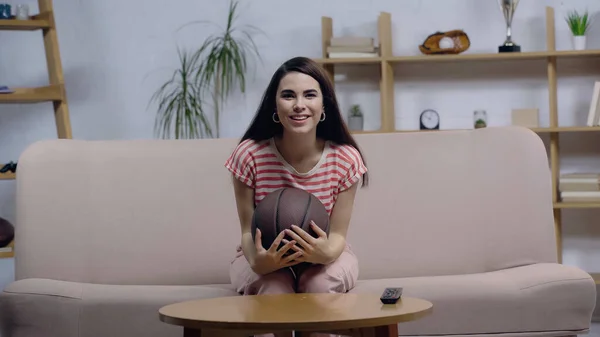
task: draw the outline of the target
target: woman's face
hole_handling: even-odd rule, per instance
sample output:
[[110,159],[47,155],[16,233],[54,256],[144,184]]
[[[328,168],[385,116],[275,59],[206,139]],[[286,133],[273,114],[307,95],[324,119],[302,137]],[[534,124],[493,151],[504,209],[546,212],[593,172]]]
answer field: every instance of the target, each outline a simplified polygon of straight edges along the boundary
[[276,112],[280,121],[286,132],[299,133],[308,133],[313,131],[319,122],[323,112],[323,98],[319,84],[315,79],[308,75],[297,72],[290,72],[283,77],[279,84],[276,100]]

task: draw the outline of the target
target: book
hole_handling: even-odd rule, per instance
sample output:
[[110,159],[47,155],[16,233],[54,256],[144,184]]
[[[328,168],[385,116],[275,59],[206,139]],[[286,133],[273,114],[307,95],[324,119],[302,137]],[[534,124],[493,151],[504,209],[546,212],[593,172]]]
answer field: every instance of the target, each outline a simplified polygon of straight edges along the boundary
[[373,53],[377,51],[375,46],[373,45],[369,45],[371,46],[329,46],[327,49],[328,53],[333,53],[354,52]]
[[363,58],[378,57],[380,56],[376,53],[353,52],[334,52],[328,54],[329,58]]
[[333,47],[346,47],[350,46],[359,47],[368,47],[374,45],[374,38],[355,36],[343,36],[341,37],[331,37],[329,45]]
[[600,202],[600,191],[561,191],[561,200],[564,202]]
[[600,95],[600,81],[596,81],[593,88],[592,96],[589,109],[587,123],[586,123],[588,127],[597,126],[600,124],[600,116],[599,107],[600,99],[599,101]]

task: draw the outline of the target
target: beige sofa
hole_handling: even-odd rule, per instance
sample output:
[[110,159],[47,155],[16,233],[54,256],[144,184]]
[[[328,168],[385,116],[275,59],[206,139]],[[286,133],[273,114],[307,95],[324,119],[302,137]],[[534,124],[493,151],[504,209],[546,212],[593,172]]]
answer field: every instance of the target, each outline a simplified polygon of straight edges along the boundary
[[[0,298],[0,313],[3,337],[84,337],[181,336],[181,328],[159,322],[157,310],[165,304],[192,299],[236,295],[229,284],[228,268],[240,236],[230,177],[223,164],[238,139],[175,141],[153,140],[105,141],[52,140],[36,143],[25,151],[19,161],[17,188],[16,257],[16,281],[5,288]],[[595,283],[586,272],[571,266],[557,264],[550,177],[546,151],[539,137],[528,129],[508,127],[464,131],[415,133],[363,134],[355,137],[364,151],[371,174],[371,185],[358,193],[348,239],[360,258],[360,284],[352,291],[380,293],[386,286],[404,286],[406,296],[424,297],[435,305],[433,314],[421,320],[398,326],[402,336],[467,335],[561,336],[587,333],[596,297]]]

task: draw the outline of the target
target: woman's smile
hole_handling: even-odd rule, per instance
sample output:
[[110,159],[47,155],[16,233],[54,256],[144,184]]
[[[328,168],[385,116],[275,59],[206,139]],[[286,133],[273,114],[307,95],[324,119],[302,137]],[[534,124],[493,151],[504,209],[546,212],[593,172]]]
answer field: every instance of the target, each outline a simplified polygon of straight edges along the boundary
[[296,114],[288,117],[293,125],[298,125],[296,126],[304,125],[308,120],[311,116],[306,114]]

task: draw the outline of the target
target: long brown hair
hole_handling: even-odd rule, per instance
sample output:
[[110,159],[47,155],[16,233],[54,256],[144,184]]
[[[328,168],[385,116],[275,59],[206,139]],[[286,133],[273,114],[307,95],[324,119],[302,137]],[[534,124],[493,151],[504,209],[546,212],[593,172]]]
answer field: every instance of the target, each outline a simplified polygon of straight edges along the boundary
[[[318,123],[316,135],[321,139],[328,140],[341,145],[350,145],[358,150],[366,166],[366,161],[356,142],[350,133],[342,117],[332,83],[323,68],[311,59],[304,57],[294,57],[283,63],[275,72],[271,79],[269,84],[264,93],[261,102],[251,123],[239,143],[247,139],[252,139],[257,141],[269,139],[275,136],[281,136],[283,132],[283,126],[279,123],[273,123],[272,116],[276,108],[276,103],[277,89],[282,78],[289,72],[298,72],[303,73],[312,77],[319,83],[323,96],[324,109],[326,113],[326,119],[322,122]],[[364,174],[362,186],[368,185],[368,173]]]

